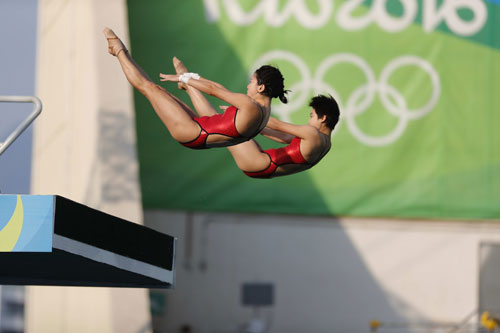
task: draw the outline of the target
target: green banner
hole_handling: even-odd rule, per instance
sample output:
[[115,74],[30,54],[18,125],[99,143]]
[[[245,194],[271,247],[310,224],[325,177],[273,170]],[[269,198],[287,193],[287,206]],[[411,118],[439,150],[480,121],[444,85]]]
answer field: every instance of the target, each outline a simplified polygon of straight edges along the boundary
[[[262,0],[148,1],[128,0],[132,55],[155,80],[159,73],[174,73],[171,58],[178,56],[190,70],[224,85],[231,90],[245,93],[250,73],[264,63],[276,64],[284,74],[286,88],[293,90],[288,105],[273,102],[273,115],[283,120],[303,125],[308,119],[310,98],[319,93],[329,93],[337,99],[341,108],[341,120],[332,136],[332,150],[317,166],[299,174],[267,180],[247,178],[236,166],[229,152],[223,148],[198,151],[188,149],[175,142],[143,96],[136,92],[135,99],[141,179],[144,207],[153,209],[329,215],[475,219],[500,217],[500,93],[500,1],[414,0]],[[171,83],[163,86],[190,104],[186,94]],[[275,142],[259,137],[258,141],[264,148],[279,147]],[[214,106],[226,104],[211,97]]]

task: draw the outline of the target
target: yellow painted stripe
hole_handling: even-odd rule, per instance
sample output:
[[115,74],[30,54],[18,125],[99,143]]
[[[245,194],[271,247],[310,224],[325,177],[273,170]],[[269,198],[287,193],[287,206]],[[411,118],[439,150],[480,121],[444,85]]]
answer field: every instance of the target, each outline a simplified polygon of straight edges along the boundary
[[16,207],[13,214],[11,218],[7,224],[0,232],[0,252],[11,252],[14,248],[20,236],[23,224],[23,220],[24,214],[22,201],[20,195],[18,195]]

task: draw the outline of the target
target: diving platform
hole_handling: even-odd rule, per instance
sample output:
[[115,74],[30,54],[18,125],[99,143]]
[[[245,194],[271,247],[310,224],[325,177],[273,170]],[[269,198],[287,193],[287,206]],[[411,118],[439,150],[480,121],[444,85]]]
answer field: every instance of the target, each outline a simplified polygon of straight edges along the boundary
[[0,194],[0,285],[32,285],[77,286],[148,288],[173,288],[175,277],[175,238],[143,226],[105,213],[57,195],[10,195]]

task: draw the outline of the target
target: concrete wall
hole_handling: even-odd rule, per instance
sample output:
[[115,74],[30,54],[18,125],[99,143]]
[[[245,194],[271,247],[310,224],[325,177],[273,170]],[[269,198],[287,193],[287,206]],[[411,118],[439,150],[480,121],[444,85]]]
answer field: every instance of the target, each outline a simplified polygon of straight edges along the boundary
[[[271,324],[269,332],[329,332],[356,333],[369,331],[370,321],[376,319],[385,323],[457,323],[476,311],[478,304],[479,245],[482,241],[500,242],[500,225],[494,222],[416,221],[362,219],[220,214],[194,214],[148,211],[144,217],[147,225],[179,237],[177,257],[176,290],[163,292],[154,290],[165,297],[165,307],[155,318],[155,326],[161,328],[161,332],[177,332],[182,324],[189,323],[196,332],[234,332],[252,317],[252,309],[240,306],[240,287],[243,282],[271,282],[275,284],[275,306],[263,310],[262,314]],[[385,332],[417,332],[402,327]],[[422,330],[428,332],[449,332],[448,328]]]
[[[104,26],[110,26],[128,42],[128,29],[126,0],[75,0],[61,1],[39,0],[36,93],[43,102],[44,110],[35,123],[33,153],[32,194],[58,194],[113,215],[142,224],[142,209],[135,144],[135,123],[133,110],[132,89],[124,77],[119,64],[107,51],[107,43],[102,33]],[[28,287],[26,294],[26,332],[46,332],[55,333],[78,332],[120,333],[125,332],[150,332],[151,321],[148,293],[146,289],[45,287]]]

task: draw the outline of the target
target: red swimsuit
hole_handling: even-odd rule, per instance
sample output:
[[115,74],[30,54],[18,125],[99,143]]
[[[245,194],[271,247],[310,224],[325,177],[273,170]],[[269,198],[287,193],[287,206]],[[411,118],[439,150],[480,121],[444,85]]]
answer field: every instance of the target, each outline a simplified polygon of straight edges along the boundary
[[265,169],[261,171],[255,172],[248,172],[242,171],[248,176],[254,178],[272,178],[277,168],[282,165],[289,164],[300,164],[309,165],[308,168],[309,168],[316,164],[319,160],[315,163],[310,163],[305,160],[300,151],[300,144],[301,138],[295,137],[289,145],[285,147],[274,149],[269,149],[264,151],[264,153],[268,154],[271,160],[270,165]]
[[[201,131],[197,138],[189,142],[180,143],[186,147],[194,149],[203,149],[215,147],[222,147],[234,145],[247,141],[259,134],[263,127],[263,119],[257,131],[249,137],[244,137],[239,134],[236,128],[235,121],[236,123],[236,115],[238,110],[235,106],[231,106],[226,109],[224,113],[211,116],[196,117],[192,119],[199,124]],[[210,134],[218,134],[230,137],[231,139],[227,141],[213,143],[207,144],[206,141]]]

